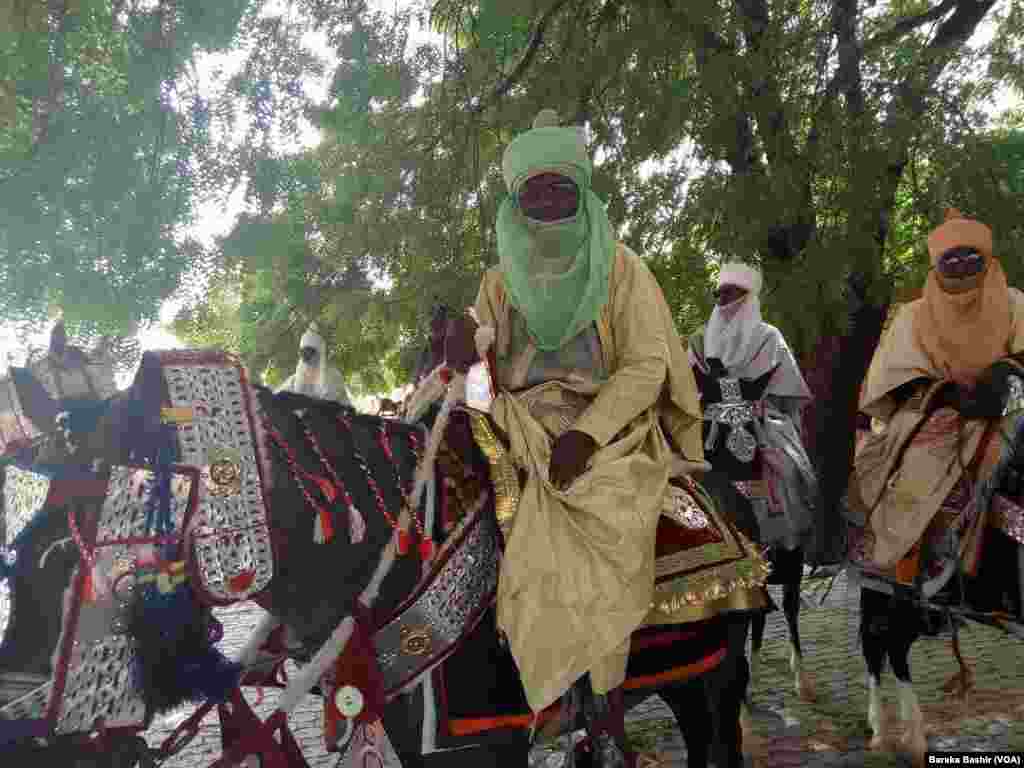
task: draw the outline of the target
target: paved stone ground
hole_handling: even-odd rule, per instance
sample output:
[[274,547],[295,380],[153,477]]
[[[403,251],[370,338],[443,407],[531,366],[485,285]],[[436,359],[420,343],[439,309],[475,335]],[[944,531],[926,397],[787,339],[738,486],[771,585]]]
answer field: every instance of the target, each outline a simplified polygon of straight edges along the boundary
[[[801,615],[801,634],[806,668],[812,673],[817,689],[817,702],[805,704],[796,697],[788,667],[788,633],[780,610],[769,617],[758,680],[754,684],[753,736],[745,746],[752,768],[782,768],[792,766],[815,768],[906,766],[910,760],[895,753],[869,751],[866,718],[867,699],[863,661],[857,639],[859,590],[841,575],[822,607],[804,608]],[[911,670],[924,715],[930,750],[1024,750],[1024,645],[993,629],[971,625],[961,632],[961,646],[965,659],[977,673],[976,687],[964,704],[941,692],[941,685],[958,670],[947,639],[921,638],[912,649]],[[654,696],[633,710],[627,728],[639,746],[659,757],[663,768],[680,768],[686,765],[685,748],[668,708]],[[888,672],[882,677],[887,721],[899,733],[894,677]],[[554,768],[562,763],[560,755],[536,752],[533,765]],[[820,583],[805,590],[805,595],[816,603],[825,585]],[[781,604],[781,590],[772,594]]]
[[[780,611],[769,618],[759,677],[754,686],[753,736],[747,745],[751,768],[786,768],[797,765],[818,768],[905,766],[908,761],[896,755],[867,750],[865,671],[856,636],[859,592],[840,576],[823,607],[804,607],[801,624],[806,666],[816,681],[818,698],[814,704],[798,701],[789,676],[787,632]],[[940,687],[957,669],[946,639],[923,638],[914,645],[911,666],[928,729],[929,747],[934,750],[1024,749],[1024,646],[994,630],[972,625],[962,632],[962,652],[977,674],[977,687],[965,704],[950,699]],[[627,726],[631,737],[644,751],[661,757],[662,768],[680,768],[686,765],[685,749],[668,708],[654,696],[631,712]],[[333,765],[337,759],[324,752],[320,735],[321,704],[311,697],[289,720],[312,768]],[[166,768],[205,768],[220,755],[220,737],[215,714],[210,714],[194,743],[167,764]],[[261,617],[261,610],[250,605],[220,612],[226,628],[225,651],[238,647]],[[898,728],[894,678],[888,673],[882,681],[889,721]],[[539,747],[530,758],[536,768],[558,768],[562,756]],[[151,744],[157,745],[184,714],[165,719],[146,735]],[[257,712],[265,718],[276,703],[276,692],[269,690]],[[823,583],[809,585],[804,594],[816,603]]]
[[[869,751],[863,662],[856,636],[859,591],[840,576],[823,607],[804,607],[801,624],[806,667],[815,679],[818,697],[813,704],[797,700],[788,669],[787,631],[780,611],[769,617],[759,677],[755,682],[752,735],[747,744],[751,768],[819,768],[903,766],[909,762],[892,754]],[[977,675],[976,689],[964,704],[942,693],[941,686],[957,669],[946,639],[923,638],[915,644],[910,664],[925,717],[931,750],[1024,750],[1024,644],[989,628],[972,625],[962,632],[962,649]],[[655,696],[635,708],[628,717],[627,730],[638,747],[661,758],[661,768],[686,767],[685,748],[668,708]],[[290,724],[312,768],[333,766],[337,758],[324,752],[321,735],[322,704],[311,696],[290,718]],[[166,768],[207,768],[221,753],[220,735],[216,714],[211,712],[190,747],[165,764]],[[262,616],[261,608],[249,604],[218,611],[225,626],[224,650],[229,653],[241,646]],[[162,719],[145,736],[156,747],[187,714],[190,709]],[[888,720],[898,729],[894,678],[889,673],[882,679]],[[558,768],[562,756],[538,747],[530,758],[535,768]],[[278,692],[270,690],[255,708],[260,717],[267,717],[276,705]],[[809,584],[804,594],[816,603],[824,584]],[[256,693],[247,689],[246,695],[255,705]]]

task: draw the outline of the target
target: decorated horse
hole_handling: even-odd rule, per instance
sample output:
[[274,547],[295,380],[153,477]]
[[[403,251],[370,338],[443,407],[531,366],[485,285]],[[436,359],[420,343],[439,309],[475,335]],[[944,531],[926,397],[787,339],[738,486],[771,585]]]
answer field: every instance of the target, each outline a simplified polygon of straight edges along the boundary
[[[218,352],[146,353],[131,389],[107,402],[95,430],[73,436],[73,456],[56,442],[58,458],[23,457],[6,471],[5,498],[36,523],[17,545],[15,593],[28,586],[34,601],[51,605],[49,621],[33,622],[16,608],[0,662],[6,669],[27,668],[24,655],[35,648],[35,674],[47,681],[0,707],[0,719],[15,745],[40,737],[133,745],[155,716],[191,700],[205,702],[151,758],[164,758],[185,746],[205,712],[218,708],[225,740],[224,766],[258,754],[266,765],[303,765],[287,729],[287,713],[310,691],[325,697],[325,742],[353,766],[369,755],[386,765],[525,765],[533,731],[572,730],[560,705],[535,715],[526,706],[513,661],[498,639],[492,607],[500,549],[499,511],[516,502],[516,478],[485,414],[456,408],[438,452],[452,462],[441,472],[414,472],[428,442],[425,428],[357,414],[342,405],[254,387],[238,364]],[[720,750],[718,765],[740,764],[737,714],[745,683],[742,655],[734,652],[737,619],[728,610],[755,603],[765,574],[754,550],[718,510],[737,501],[729,487],[703,489],[683,475],[666,503],[659,557],[659,597],[647,626],[633,636],[627,683],[627,706],[658,691],[673,709],[687,739],[690,765],[705,764],[710,746]],[[237,659],[226,660],[215,651],[218,630],[209,608],[252,598],[271,614]],[[260,725],[236,689],[239,684],[284,686],[278,712]],[[288,657],[301,664],[301,673],[282,685],[277,674]],[[698,562],[704,588],[696,591],[688,571]],[[52,548],[41,569],[37,554]],[[53,546],[70,536],[70,547]]]
[[[716,470],[729,478],[740,492],[745,513],[742,519],[753,520],[753,530],[747,531],[753,540],[766,548],[773,569],[767,583],[783,585],[783,609],[791,643],[790,665],[795,691],[802,700],[813,700],[815,696],[813,681],[802,665],[803,652],[799,630],[804,557],[803,542],[810,532],[816,510],[820,509],[816,481],[793,420],[766,390],[778,367],[774,367],[754,380],[730,377],[717,358],[704,365],[694,365],[694,372],[701,392],[705,418],[704,431],[706,458]],[[759,611],[752,618],[750,666],[753,687],[766,625],[767,611]]]
[[887,747],[887,734],[881,714],[881,672],[887,657],[897,678],[901,717],[906,725],[900,744],[922,763],[927,749],[923,717],[910,678],[908,655],[918,636],[951,630],[953,651],[962,669],[946,686],[947,692],[963,695],[973,686],[973,674],[959,653],[958,626],[972,619],[1024,638],[1024,486],[1021,481],[1024,455],[1024,293],[1009,286],[993,251],[990,228],[950,209],[946,221],[927,237],[932,265],[921,298],[902,306],[888,321],[861,391],[860,410],[875,422],[859,443],[844,507],[849,527],[849,561],[864,582],[861,597],[861,638],[869,674],[868,717],[875,747]]

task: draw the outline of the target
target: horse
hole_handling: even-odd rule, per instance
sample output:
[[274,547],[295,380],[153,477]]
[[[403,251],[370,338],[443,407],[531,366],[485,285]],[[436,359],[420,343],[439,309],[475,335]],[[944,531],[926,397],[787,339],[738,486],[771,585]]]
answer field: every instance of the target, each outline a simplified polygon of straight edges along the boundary
[[[785,478],[799,486],[799,492],[782,494],[787,514],[769,516],[766,483],[757,476],[765,474],[762,441],[764,418],[755,405],[764,402],[766,390],[776,369],[772,369],[756,379],[729,379],[726,369],[718,363],[705,371],[698,366],[693,367],[705,412],[704,436],[706,456],[713,468],[729,477],[742,494],[743,519],[754,521],[745,532],[756,542],[767,547],[767,557],[773,568],[768,584],[781,584],[783,589],[783,608],[790,639],[790,668],[796,693],[802,700],[813,701],[815,697],[814,684],[802,664],[803,655],[799,627],[804,558],[801,536],[805,531],[795,531],[787,513],[792,506],[813,509],[817,501],[816,484],[798,482],[800,478]],[[751,689],[755,678],[767,620],[767,610],[753,615],[751,631]],[[756,515],[757,505],[765,512]],[[812,470],[807,466],[807,475],[812,476]]]
[[[435,342],[423,351],[415,378],[417,387],[407,400],[406,417],[432,427],[442,410],[441,400],[444,390],[441,385],[452,373],[446,369],[443,353],[445,344],[436,341],[441,320],[450,319],[450,313],[446,311],[434,317]],[[707,466],[699,472],[700,482],[717,501],[722,512],[744,534],[752,536],[757,524],[750,506],[725,475]],[[753,611],[742,611],[723,616],[715,620],[728,622],[730,643],[727,650],[730,662],[726,669],[737,669],[739,675],[730,689],[734,695],[745,696],[749,679],[749,670],[745,656],[744,644]],[[701,720],[709,720],[713,717],[731,722],[739,717],[738,701],[731,698],[724,701],[715,696],[702,695],[700,689],[703,681],[695,680],[691,699],[694,707],[702,708]],[[672,699],[676,692],[666,690],[660,694],[676,715],[677,721],[684,735],[691,761],[695,759],[694,755],[705,753],[702,745],[693,743],[691,736],[695,709],[691,714],[688,722],[679,716],[681,709]],[[727,711],[711,713],[724,704]],[[749,721],[741,720],[743,731],[749,726]],[[452,459],[442,455],[439,462]]]
[[[894,572],[880,572],[865,561],[862,550],[867,524],[862,502],[851,502],[851,492],[844,497],[843,512],[848,525],[849,567],[861,579],[859,635],[867,671],[868,700],[867,721],[872,734],[870,747],[885,750],[889,736],[882,714],[882,674],[887,658],[897,681],[900,717],[906,726],[897,746],[907,751],[916,764],[923,764],[927,745],[923,716],[912,683],[908,656],[915,641],[923,635],[951,634],[951,649],[960,669],[944,686],[944,691],[964,698],[973,685],[973,673],[960,654],[958,630],[968,619],[999,628],[1024,640],[1024,483],[1024,414],[1009,412],[989,425],[991,439],[1003,441],[1000,462],[988,478],[975,478],[981,449],[947,497],[922,538]],[[973,574],[964,573],[960,542],[970,542],[975,519],[981,523],[972,547],[977,547],[977,567]],[[916,559],[913,575],[899,572]]]
[[[453,562],[460,550],[458,521],[420,520],[420,509],[406,503],[424,433],[422,427],[355,413],[347,407],[288,393],[278,395],[245,381],[233,398],[250,402],[258,434],[256,455],[274,561],[270,581],[242,599],[254,599],[273,617],[241,656],[245,684],[274,684],[258,671],[279,666],[287,656],[304,665],[301,675],[290,682],[283,698],[293,702],[308,691],[319,691],[331,706],[328,673],[346,627],[361,626],[377,642],[376,666],[391,653],[407,662],[428,642],[419,626],[393,640],[400,648],[385,647],[385,634],[423,592],[432,549],[441,543],[434,573]],[[391,685],[379,701],[380,719],[403,766],[526,766],[532,724],[558,721],[558,711],[531,716],[511,657],[500,641],[486,586],[477,583],[464,597],[476,599],[478,614],[465,621],[444,662],[410,680],[382,674]],[[719,766],[739,766],[742,761],[737,709],[747,682],[742,647],[747,617],[740,612],[685,624],[641,629],[634,634],[623,706],[631,706],[656,691],[668,702],[687,739],[690,766],[704,766],[712,749]],[[76,460],[110,467],[163,461],[182,458],[169,426],[160,421],[172,393],[158,356],[147,352],[131,389],[110,403],[94,431],[77,437]],[[168,626],[166,632],[136,630],[135,645],[138,656],[161,661],[143,692],[147,720],[195,696],[176,672],[178,631]],[[440,479],[438,492],[452,491],[445,507],[480,532],[493,525],[496,494],[490,477],[491,463],[478,446],[462,456],[464,476]],[[30,589],[36,603],[56,605],[69,577],[66,560],[33,570],[15,589]],[[234,764],[264,748],[257,734],[247,733],[229,746],[224,764]],[[32,644],[38,649],[53,649],[60,626],[37,624]],[[209,602],[231,602],[223,597],[218,601],[196,602],[187,625],[204,627],[210,620]],[[732,487],[707,485],[718,506],[735,505],[738,500]],[[67,535],[57,523],[50,539],[41,535],[39,546]],[[237,403],[205,402],[211,412]],[[452,421],[468,430],[468,415]],[[319,528],[330,528],[334,535],[317,537]],[[205,366],[216,366],[218,357],[207,356]],[[446,727],[438,728],[438,712],[445,716]],[[497,702],[501,712],[486,711]]]

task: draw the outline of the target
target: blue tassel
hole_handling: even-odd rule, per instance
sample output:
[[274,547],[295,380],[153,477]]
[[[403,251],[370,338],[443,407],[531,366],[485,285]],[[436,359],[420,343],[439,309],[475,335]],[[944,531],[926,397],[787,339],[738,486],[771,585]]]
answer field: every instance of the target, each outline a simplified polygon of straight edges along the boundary
[[241,680],[241,666],[228,660],[212,643],[209,622],[213,619],[209,611],[197,602],[187,582],[168,594],[162,594],[155,585],[148,584],[138,592],[130,610],[128,631],[133,640],[135,652],[133,679],[150,713],[157,714],[173,710],[185,703],[206,700],[222,702]]

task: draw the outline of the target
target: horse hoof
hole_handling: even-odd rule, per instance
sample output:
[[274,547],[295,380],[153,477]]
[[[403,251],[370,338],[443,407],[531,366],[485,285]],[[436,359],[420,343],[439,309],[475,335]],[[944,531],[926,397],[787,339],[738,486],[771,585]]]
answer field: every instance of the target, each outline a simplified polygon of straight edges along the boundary
[[817,694],[813,679],[807,672],[801,670],[796,681],[796,692],[800,700],[807,702],[813,702],[817,701]]
[[923,733],[917,729],[909,730],[904,736],[903,741],[903,746],[911,760],[915,768],[919,768],[925,765],[925,761],[927,749],[927,741]]
[[747,703],[741,704],[739,722],[742,734],[743,744],[749,743],[752,734],[752,720],[750,711]]
[[955,697],[962,700],[966,700],[968,694],[975,686],[975,680],[973,672],[966,674],[961,672],[956,674],[952,677],[942,686],[942,690],[946,693],[951,694]]

